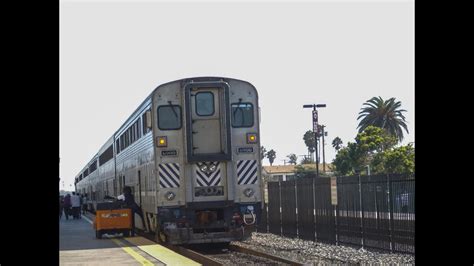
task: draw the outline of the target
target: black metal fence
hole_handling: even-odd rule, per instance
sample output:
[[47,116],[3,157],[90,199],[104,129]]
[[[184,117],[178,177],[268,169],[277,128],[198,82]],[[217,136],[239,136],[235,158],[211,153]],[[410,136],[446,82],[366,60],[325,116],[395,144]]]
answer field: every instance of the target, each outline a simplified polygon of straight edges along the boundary
[[415,183],[413,175],[373,175],[369,176],[353,176],[337,177],[337,205],[331,205],[331,189],[330,178],[303,178],[289,181],[273,182],[268,182],[268,203],[265,207],[257,230],[284,236],[334,244],[342,244],[368,248],[383,249],[398,252],[414,253],[415,215]]

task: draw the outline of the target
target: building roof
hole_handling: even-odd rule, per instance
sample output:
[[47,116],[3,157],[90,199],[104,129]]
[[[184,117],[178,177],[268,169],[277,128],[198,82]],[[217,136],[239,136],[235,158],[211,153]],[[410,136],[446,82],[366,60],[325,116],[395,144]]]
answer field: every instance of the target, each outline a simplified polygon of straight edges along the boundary
[[[275,174],[294,173],[295,171],[295,167],[299,165],[275,165],[273,166],[263,166],[263,170],[268,174]],[[315,164],[303,164],[302,166],[306,169],[315,169]],[[332,164],[326,164],[326,170],[332,171],[334,169],[333,168]],[[323,164],[319,164],[319,169],[321,172],[323,168]]]

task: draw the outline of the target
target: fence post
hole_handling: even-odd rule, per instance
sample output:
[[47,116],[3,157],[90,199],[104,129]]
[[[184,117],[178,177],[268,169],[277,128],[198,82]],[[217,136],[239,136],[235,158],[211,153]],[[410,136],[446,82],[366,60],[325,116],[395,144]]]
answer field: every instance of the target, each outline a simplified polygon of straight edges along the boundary
[[361,176],[360,173],[358,177],[359,189],[359,196],[361,212],[361,235],[362,233],[361,241],[362,247],[363,249],[365,245],[364,222],[364,217],[363,198],[363,192],[361,180]]
[[338,220],[337,218],[339,213],[338,209],[338,205],[334,205],[335,215],[335,232],[336,242],[336,246],[338,246]]
[[374,191],[375,201],[375,216],[376,228],[377,232],[379,230],[378,219],[379,221],[378,216],[379,216],[378,209],[377,192],[377,183],[375,183],[373,187]]
[[283,225],[282,221],[283,217],[282,219],[282,213],[281,196],[281,181],[278,182],[279,199],[279,209],[280,231],[280,236],[283,236],[282,231],[282,223]]
[[268,207],[268,201],[265,205],[264,203],[264,206],[266,210],[265,215],[266,213],[266,227],[265,225],[266,230],[265,233],[268,233],[269,231],[269,222]]
[[390,179],[390,175],[388,173],[387,176],[388,191],[389,209],[389,215],[390,237],[390,250],[392,253],[394,248],[393,237],[394,226],[393,217],[393,206],[392,187],[392,183]]
[[319,241],[318,240],[318,237],[316,223],[317,225],[316,216],[316,207],[315,190],[316,190],[315,179],[317,177],[313,177],[312,180],[312,190],[313,208],[313,219],[314,223],[313,226],[315,242]]
[[296,226],[296,238],[299,239],[299,227],[298,210],[298,196],[297,183],[296,179],[293,179],[294,183],[295,197],[295,204]]

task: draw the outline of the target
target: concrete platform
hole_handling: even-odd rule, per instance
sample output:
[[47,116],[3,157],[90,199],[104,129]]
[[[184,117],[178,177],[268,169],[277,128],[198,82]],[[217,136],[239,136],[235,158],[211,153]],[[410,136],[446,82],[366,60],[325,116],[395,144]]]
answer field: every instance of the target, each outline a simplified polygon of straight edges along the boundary
[[72,219],[66,220],[64,216],[59,222],[60,230],[60,265],[162,265],[201,265],[166,248],[140,236],[123,238],[119,235],[115,237],[104,235],[103,239],[96,239],[92,224],[93,216],[88,214],[86,218],[83,214],[82,219]]

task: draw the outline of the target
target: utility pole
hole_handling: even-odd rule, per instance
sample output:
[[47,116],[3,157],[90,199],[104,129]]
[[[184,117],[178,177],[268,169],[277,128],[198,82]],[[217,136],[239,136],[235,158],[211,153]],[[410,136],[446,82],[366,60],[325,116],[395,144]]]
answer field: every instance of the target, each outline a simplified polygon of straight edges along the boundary
[[319,164],[318,145],[318,114],[316,109],[316,105],[313,105],[313,130],[316,129],[314,132],[315,136],[315,151],[316,173],[316,177],[319,177]]
[[313,108],[313,113],[312,111],[313,117],[313,131],[315,135],[315,141],[316,169],[316,177],[319,177],[319,166],[318,147],[318,113],[316,109],[318,107],[326,107],[326,104],[312,104],[308,105],[303,105],[303,108]]
[[326,173],[325,160],[325,144],[324,139],[325,133],[326,133],[324,129],[325,127],[325,125],[321,125],[322,131],[322,148],[323,164],[323,172]]

